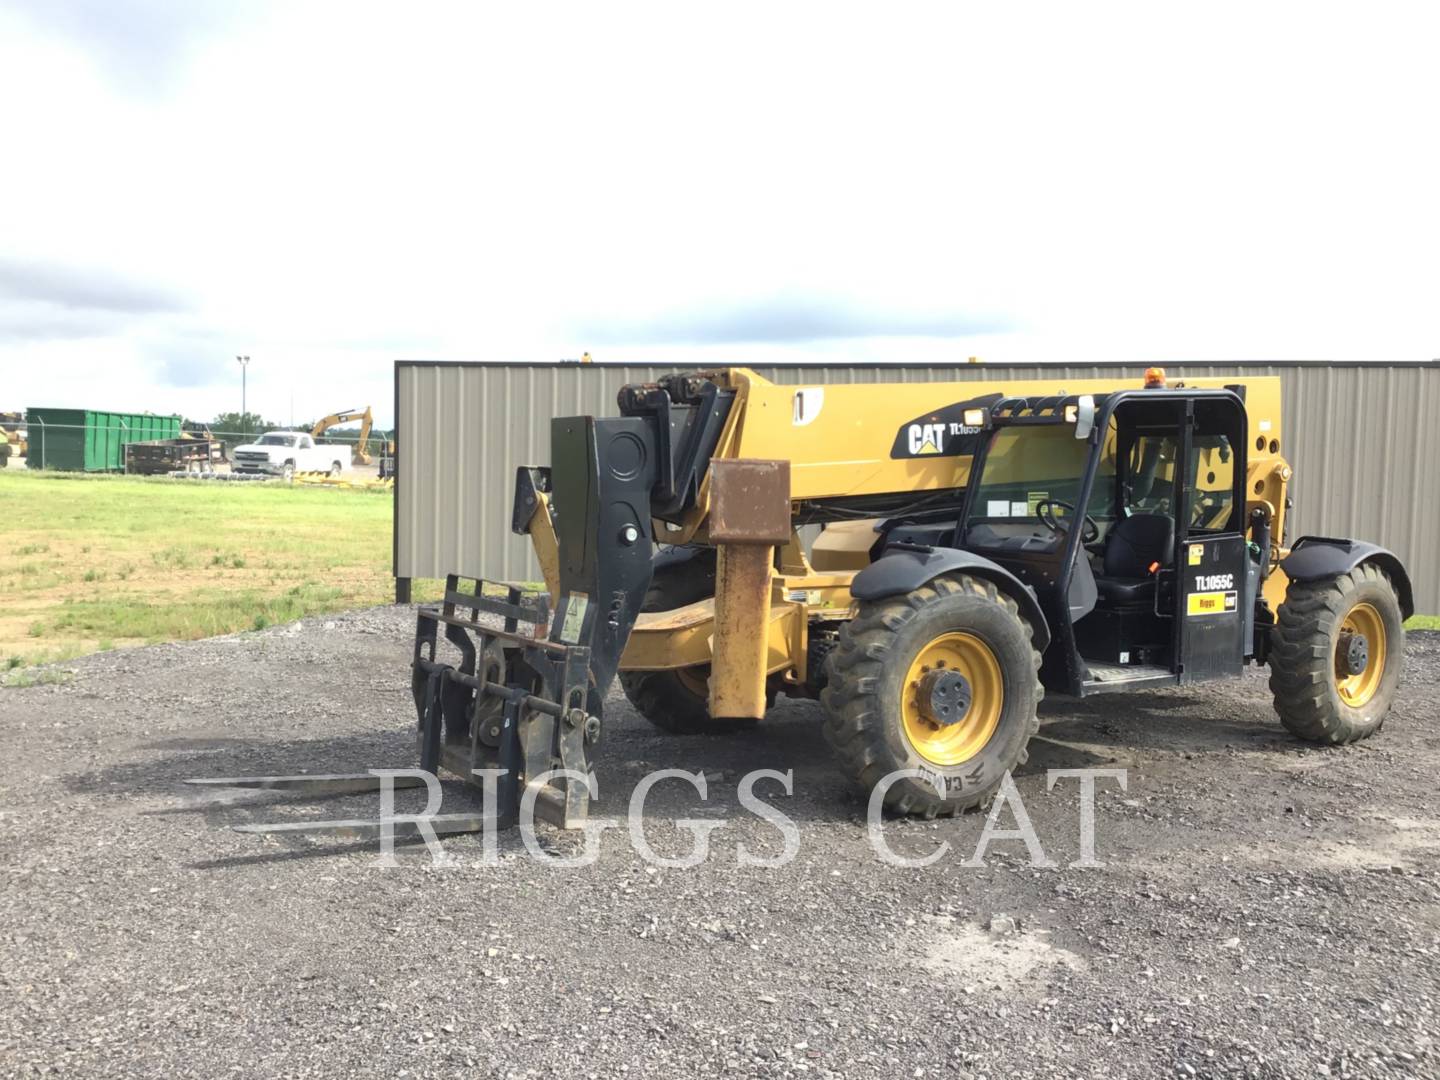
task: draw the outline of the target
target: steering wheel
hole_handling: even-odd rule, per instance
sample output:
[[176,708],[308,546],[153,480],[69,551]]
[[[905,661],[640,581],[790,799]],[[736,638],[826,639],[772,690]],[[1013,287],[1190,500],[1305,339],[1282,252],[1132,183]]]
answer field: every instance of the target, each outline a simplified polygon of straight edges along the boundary
[[[1077,511],[1074,505],[1057,499],[1043,499],[1036,504],[1035,512],[1040,521],[1053,532],[1059,534],[1068,532],[1067,526],[1056,520],[1053,510],[1057,507],[1067,511],[1073,517]],[[1086,514],[1083,521],[1081,541],[1085,544],[1095,543],[1100,535],[1099,526],[1091,516]]]

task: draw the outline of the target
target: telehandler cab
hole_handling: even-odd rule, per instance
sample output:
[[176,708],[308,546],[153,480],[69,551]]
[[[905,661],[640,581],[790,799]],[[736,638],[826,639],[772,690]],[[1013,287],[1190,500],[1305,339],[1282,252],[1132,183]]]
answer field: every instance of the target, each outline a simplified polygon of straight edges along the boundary
[[[618,416],[554,419],[550,466],[519,469],[512,528],[531,537],[548,589],[536,595],[451,575],[443,604],[420,610],[413,665],[422,769],[498,776],[496,817],[513,823],[523,797],[562,828],[581,825],[588,809],[588,749],[601,735],[604,697],[616,675],[633,705],[657,727],[673,733],[717,732],[758,722],[779,693],[821,699],[824,734],[845,768],[866,790],[897,769],[916,772],[888,788],[884,800],[897,813],[950,814],[985,802],[1026,754],[1044,690],[1080,697],[1237,677],[1248,661],[1266,665],[1280,722],[1301,738],[1334,745],[1366,737],[1381,727],[1399,682],[1412,585],[1397,556],[1364,540],[1285,536],[1291,469],[1283,457],[1280,380],[1199,378],[1169,384],[1153,369],[1141,385],[1098,380],[779,386],[742,368],[683,374],[621,389]],[[456,649],[454,663],[438,655],[441,635]],[[457,815],[455,831],[479,825],[477,815]]]

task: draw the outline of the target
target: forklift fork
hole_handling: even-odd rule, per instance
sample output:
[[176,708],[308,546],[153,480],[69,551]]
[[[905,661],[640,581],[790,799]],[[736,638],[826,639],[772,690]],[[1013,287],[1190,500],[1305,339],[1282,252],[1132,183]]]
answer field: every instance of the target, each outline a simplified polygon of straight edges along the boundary
[[[515,826],[528,789],[536,816],[564,829],[582,828],[589,811],[587,745],[599,740],[600,720],[585,710],[590,686],[590,648],[551,639],[549,597],[473,579],[473,591],[461,591],[459,575],[448,576],[443,603],[419,608],[412,666],[412,690],[416,706],[420,769],[435,776],[448,771],[479,792],[484,772],[495,778],[494,812],[434,815],[425,820],[437,833],[460,833]],[[349,774],[204,778],[187,781],[190,785],[294,792],[314,796],[348,795],[379,790],[387,779],[398,789],[425,786],[424,775]],[[235,826],[236,831],[274,835],[324,835],[354,839],[379,835],[388,826],[396,835],[417,834],[423,824],[405,815],[392,822],[362,819],[289,822]],[[439,629],[443,624],[445,637],[461,655],[457,666],[437,659]],[[567,774],[552,781],[551,773],[558,769]]]

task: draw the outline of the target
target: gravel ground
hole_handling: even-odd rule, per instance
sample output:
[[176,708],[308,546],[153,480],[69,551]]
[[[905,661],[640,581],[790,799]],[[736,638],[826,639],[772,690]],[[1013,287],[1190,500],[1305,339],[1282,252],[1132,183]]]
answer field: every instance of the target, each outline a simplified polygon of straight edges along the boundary
[[[596,865],[565,871],[533,861],[513,834],[501,836],[499,865],[483,866],[476,836],[446,842],[459,866],[434,869],[423,846],[402,847],[396,868],[377,867],[374,845],[255,838],[222,826],[303,816],[375,816],[375,796],[312,802],[262,792],[198,796],[178,782],[189,777],[413,764],[407,664],[413,613],[376,609],[254,634],[98,655],[74,663],[69,684],[0,691],[0,866],[0,1071],[8,1075],[299,1076],[883,1076],[887,1077],[1440,1076],[1436,1007],[1440,962],[1439,734],[1435,727],[1440,635],[1411,634],[1403,697],[1382,734],[1358,747],[1327,751],[1293,743],[1274,720],[1262,674],[1207,688],[1045,704],[1041,734],[1016,784],[1055,869],[1032,868],[1020,841],[995,843],[981,867],[966,866],[985,819],[887,825],[895,849],[923,853],[948,838],[952,850],[924,870],[883,864],[868,843],[863,802],[833,767],[810,702],[782,705],[756,732],[715,740],[663,736],[615,699],[597,766],[603,816],[621,816],[637,779],[657,767],[703,768],[711,779],[708,804],[676,781],[656,788],[646,809],[649,836],[666,853],[688,848],[675,817],[719,821],[709,860],[691,869],[656,869],[637,854],[623,829],[607,831]],[[798,822],[800,853],[782,869],[735,866],[737,843],[761,854],[779,851],[777,830],[739,806],[735,784],[746,771],[794,768],[794,796],[762,795]],[[1074,780],[1046,789],[1046,770],[1094,765],[1128,769],[1128,792],[1102,783],[1097,799],[1099,869],[1076,869],[1079,801]],[[541,827],[543,843],[572,851],[573,836]],[[461,791],[447,787],[447,809],[464,809]]]

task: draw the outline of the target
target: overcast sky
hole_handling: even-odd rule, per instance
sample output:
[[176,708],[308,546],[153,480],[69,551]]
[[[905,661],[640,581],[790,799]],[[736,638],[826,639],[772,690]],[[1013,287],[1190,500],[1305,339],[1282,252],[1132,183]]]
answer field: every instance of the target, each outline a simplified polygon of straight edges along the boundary
[[1440,356],[1440,158],[1434,4],[756,4],[276,3],[188,0],[0,0],[0,409],[47,404],[181,412],[205,418],[240,405],[237,353],[249,353],[251,409],[285,420],[368,402],[387,420],[394,358],[543,361],[579,356],[685,366],[776,361],[938,362],[1120,359],[1176,365],[1187,359],[1419,360]]

